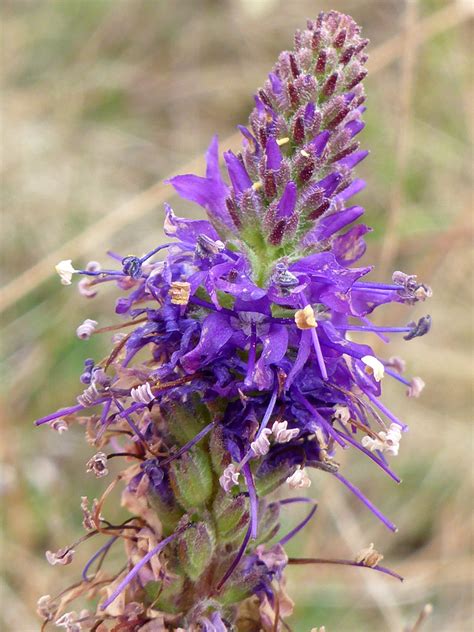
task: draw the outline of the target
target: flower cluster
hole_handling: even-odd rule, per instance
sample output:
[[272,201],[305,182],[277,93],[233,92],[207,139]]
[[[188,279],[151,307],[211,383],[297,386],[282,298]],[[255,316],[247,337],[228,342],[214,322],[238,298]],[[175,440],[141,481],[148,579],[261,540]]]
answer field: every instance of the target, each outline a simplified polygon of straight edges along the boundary
[[[108,475],[108,460],[121,456],[130,464],[91,507],[83,498],[85,538],[101,534],[110,537],[83,569],[83,582],[55,599],[41,598],[42,616],[67,629],[122,630],[177,630],[280,629],[282,618],[291,612],[292,603],[285,591],[283,571],[288,561],[283,546],[312,518],[317,506],[310,498],[267,499],[276,488],[309,488],[308,468],[315,468],[335,477],[353,493],[391,530],[397,529],[340,471],[336,451],[350,446],[366,455],[395,481],[399,482],[384,454],[397,455],[404,424],[379,400],[385,375],[405,384],[409,396],[417,396],[424,385],[420,378],[404,379],[400,359],[378,357],[369,345],[352,341],[358,332],[370,332],[386,341],[386,334],[403,333],[408,341],[429,331],[429,315],[404,327],[375,327],[367,317],[381,304],[395,302],[411,305],[429,297],[432,291],[413,276],[396,271],[388,285],[364,280],[371,267],[352,267],[364,255],[367,226],[354,223],[364,211],[348,202],[366,183],[354,177],[353,169],[367,154],[355,139],[363,126],[366,41],[351,18],[333,11],[321,15],[296,34],[294,51],[282,53],[263,87],[258,91],[248,127],[240,127],[243,137],[242,153],[224,152],[228,178],[221,176],[217,138],[209,146],[206,176],[180,175],[169,180],[179,195],[204,207],[209,219],[181,219],[167,205],[164,230],[170,241],[141,256],[117,257],[117,269],[103,269],[96,261],[77,271],[69,259],[56,266],[63,284],[70,284],[74,274],[81,274],[80,293],[92,298],[103,282],[114,282],[122,292],[114,311],[127,321],[103,328],[89,318],[76,329],[80,339],[114,330],[113,350],[103,361],[86,360],[81,378],[84,388],[76,404],[36,421],[63,430],[75,418],[86,427],[88,441],[100,451],[87,462],[87,471],[101,477]],[[133,517],[116,526],[101,516],[106,496],[118,481],[125,485],[121,501]],[[305,520],[286,535],[279,535],[279,512],[287,503],[304,502],[311,508]],[[114,576],[101,569],[103,559],[119,538],[124,540],[128,566]],[[96,611],[65,612],[67,603],[81,594],[102,596]],[[72,562],[73,546],[47,557],[54,565]],[[394,574],[378,565],[379,555],[347,562]]]

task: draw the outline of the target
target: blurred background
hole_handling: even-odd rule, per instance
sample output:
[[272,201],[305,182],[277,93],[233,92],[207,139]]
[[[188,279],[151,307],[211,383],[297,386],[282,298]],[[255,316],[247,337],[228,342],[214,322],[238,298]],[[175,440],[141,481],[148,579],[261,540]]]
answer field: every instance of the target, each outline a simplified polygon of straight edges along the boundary
[[[140,254],[162,241],[163,200],[189,216],[201,212],[172,198],[171,188],[159,184],[168,175],[203,167],[201,158],[213,134],[217,132],[225,148],[235,144],[235,125],[246,122],[256,88],[262,84],[279,51],[292,46],[293,31],[324,8],[351,13],[371,39],[366,126],[360,142],[372,152],[359,171],[369,185],[359,199],[367,209],[367,222],[374,227],[365,261],[380,264],[373,277],[382,282],[397,268],[414,274],[434,288],[434,298],[420,307],[383,310],[379,321],[403,324],[429,311],[435,324],[430,335],[408,343],[395,337],[389,352],[406,358],[408,375],[421,375],[428,385],[419,400],[408,400],[399,386],[386,383],[384,401],[411,426],[394,466],[404,483],[398,487],[358,452],[341,455],[343,471],[400,527],[393,536],[334,480],[316,472],[311,493],[321,502],[315,520],[290,544],[292,556],[350,557],[373,541],[388,565],[406,578],[404,583],[361,569],[317,566],[292,567],[288,570],[289,590],[297,602],[290,626],[297,632],[325,625],[327,632],[412,630],[424,604],[433,603],[433,615],[422,625],[425,631],[461,632],[472,630],[472,377],[472,213],[470,196],[472,117],[472,0],[178,0],[3,0],[2,7],[3,124],[2,129],[2,217],[3,401],[1,490],[3,515],[0,629],[18,632],[39,630],[34,604],[41,594],[55,594],[76,578],[92,549],[86,543],[71,566],[51,568],[45,561],[44,550],[59,548],[81,536],[80,496],[96,497],[106,485],[85,474],[85,463],[93,453],[77,427],[60,437],[49,428],[34,429],[32,420],[75,401],[84,357],[101,358],[111,341],[106,337],[78,342],[74,328],[88,316],[105,325],[118,319],[113,313],[114,290],[102,290],[93,302],[80,297],[74,288],[62,287],[52,268],[59,259],[72,258],[79,268],[91,258],[106,262],[106,250]],[[297,520],[296,512],[285,519],[287,528]]]

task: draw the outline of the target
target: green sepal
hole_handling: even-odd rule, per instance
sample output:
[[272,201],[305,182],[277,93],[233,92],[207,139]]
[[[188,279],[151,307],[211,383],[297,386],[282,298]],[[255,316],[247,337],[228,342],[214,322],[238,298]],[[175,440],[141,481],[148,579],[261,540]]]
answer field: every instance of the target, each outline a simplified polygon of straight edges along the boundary
[[163,582],[148,582],[145,587],[145,591],[150,602],[154,604],[155,609],[164,611],[171,614],[177,614],[180,610],[179,596],[182,595],[185,588],[186,576],[179,574],[173,576],[168,584],[166,580]]
[[202,429],[206,425],[211,421],[208,409],[201,403],[197,397],[193,397],[187,406],[174,403],[167,408],[166,413],[167,429],[178,445],[181,446],[193,439]]
[[184,513],[177,503],[169,504],[163,501],[161,497],[152,491],[148,491],[147,498],[150,506],[158,515],[163,528],[163,532],[165,536],[169,535],[174,532],[179,521],[182,517]]
[[180,562],[182,567],[191,580],[195,582],[210,564],[214,553],[216,542],[215,534],[209,522],[199,522],[182,534],[178,544],[178,550]]
[[244,494],[233,496],[220,490],[217,495],[213,507],[213,512],[217,531],[217,535],[219,542],[224,543],[230,542],[238,538],[241,539],[248,526],[249,519],[248,500]]
[[174,460],[170,465],[170,480],[176,499],[185,510],[192,512],[197,509],[207,506],[213,494],[213,475],[210,460],[208,454],[200,448],[195,447],[188,452],[184,454],[178,459]]
[[225,606],[239,603],[251,595],[260,578],[260,573],[254,570],[246,573],[244,577],[240,572],[236,571],[231,577],[225,585],[219,598],[219,602]]
[[213,469],[219,477],[220,476],[230,461],[229,457],[224,445],[223,434],[223,430],[220,425],[216,425],[212,431],[209,443],[209,450],[211,457]]

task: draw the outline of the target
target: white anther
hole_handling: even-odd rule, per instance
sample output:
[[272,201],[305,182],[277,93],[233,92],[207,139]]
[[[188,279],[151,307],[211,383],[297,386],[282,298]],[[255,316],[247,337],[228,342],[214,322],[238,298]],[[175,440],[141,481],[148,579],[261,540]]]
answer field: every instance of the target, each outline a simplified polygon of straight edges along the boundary
[[253,451],[256,456],[263,456],[267,454],[270,448],[270,443],[268,438],[272,432],[269,428],[264,428],[261,432],[259,436],[251,443],[251,447]]
[[351,415],[348,406],[336,405],[334,408],[334,417],[338,420],[344,425],[348,423],[350,419]]
[[373,567],[377,566],[384,556],[377,551],[374,547],[374,543],[370,543],[369,547],[362,549],[356,556],[354,561],[359,564],[363,564],[364,566]]
[[383,431],[379,432],[375,438],[368,436],[364,436],[361,441],[362,446],[373,452],[377,450],[390,454],[394,456],[398,455],[399,449],[399,445],[401,438],[401,428],[396,424],[391,424],[389,429],[387,432]]
[[367,355],[361,358],[362,362],[366,365],[365,371],[369,374],[373,375],[375,381],[380,382],[384,376],[385,372],[384,366],[375,356]]
[[297,437],[299,433],[299,429],[287,429],[288,424],[289,423],[285,420],[281,422],[275,421],[272,427],[272,432],[274,436],[277,443],[286,443]]
[[290,476],[286,480],[286,481],[291,489],[295,489],[306,488],[310,487],[311,481],[307,474],[305,469],[298,465],[296,471]]
[[74,550],[66,547],[60,549],[56,552],[46,551],[45,556],[49,564],[53,565],[53,566],[58,564],[63,565],[67,565],[71,563],[73,559],[75,552]]
[[133,401],[137,403],[147,404],[154,400],[155,396],[152,391],[149,383],[145,381],[145,383],[131,389],[130,395]]
[[66,628],[66,632],[80,632],[82,628],[81,624],[78,620],[78,615],[75,611],[71,611],[63,614],[60,618],[55,621],[56,627],[61,627]]
[[72,260],[70,259],[68,260],[63,260],[58,263],[55,267],[56,273],[60,276],[62,285],[71,285],[72,275],[78,272],[72,265]]
[[89,272],[97,272],[101,270],[101,265],[99,262],[95,261],[89,261],[86,265],[85,270]]
[[421,393],[425,386],[424,381],[419,377],[413,377],[407,390],[407,397],[418,397]]
[[85,407],[89,407],[93,405],[96,400],[99,396],[99,391],[98,391],[95,383],[93,383],[85,389],[82,394],[77,397],[77,402]]
[[281,146],[288,143],[290,140],[290,138],[288,137],[284,137],[280,139],[277,139],[277,141],[276,141],[278,146]]
[[82,278],[78,283],[78,289],[81,296],[88,298],[92,298],[97,295],[97,291],[89,278]]
[[230,465],[226,467],[223,473],[219,479],[219,483],[225,492],[229,492],[233,486],[238,485],[238,481],[240,474],[235,465],[231,463]]
[[94,332],[98,324],[98,322],[94,320],[90,319],[85,319],[83,323],[77,327],[76,332],[77,337],[83,340],[89,339]]
[[101,478],[107,475],[109,471],[107,465],[107,455],[103,452],[100,451],[89,460],[86,465],[86,473],[92,472],[97,478]]
[[404,372],[406,367],[406,365],[405,361],[401,358],[397,356],[391,356],[386,363],[386,367],[392,368],[400,374]]

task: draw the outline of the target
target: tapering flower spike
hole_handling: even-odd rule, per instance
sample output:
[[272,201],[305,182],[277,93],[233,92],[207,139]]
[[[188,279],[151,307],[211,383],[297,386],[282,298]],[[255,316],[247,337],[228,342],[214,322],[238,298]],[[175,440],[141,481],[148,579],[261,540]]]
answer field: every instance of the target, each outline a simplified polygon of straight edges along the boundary
[[[63,431],[75,417],[86,427],[88,441],[96,448],[85,470],[111,479],[109,460],[124,457],[129,466],[111,481],[102,498],[81,505],[88,538],[108,536],[84,568],[82,584],[40,603],[41,612],[68,625],[80,625],[74,612],[64,613],[66,604],[80,594],[98,598],[98,609],[80,619],[98,630],[107,619],[129,630],[241,630],[253,620],[255,629],[282,630],[281,617],[291,612],[282,574],[288,561],[282,547],[312,519],[317,506],[307,497],[271,502],[267,496],[282,486],[296,490],[310,488],[309,468],[334,476],[392,532],[397,528],[340,470],[338,450],[354,448],[397,483],[401,481],[385,458],[397,455],[406,425],[385,406],[380,395],[384,380],[392,378],[401,383],[411,398],[420,394],[424,384],[420,377],[403,377],[404,363],[398,358],[378,356],[369,344],[356,342],[359,332],[388,340],[390,334],[403,334],[407,342],[430,331],[429,315],[405,326],[375,327],[367,317],[380,305],[393,302],[410,305],[428,299],[432,291],[414,276],[397,270],[388,284],[363,279],[373,268],[353,266],[365,254],[366,225],[356,223],[365,210],[350,200],[366,186],[354,169],[368,154],[355,138],[363,129],[366,41],[352,18],[330,10],[296,33],[294,50],[283,52],[256,97],[247,126],[239,126],[243,138],[241,152],[224,151],[225,177],[221,174],[217,137],[210,142],[205,176],[186,174],[169,180],[180,196],[205,208],[208,219],[182,219],[166,204],[164,230],[170,240],[141,256],[109,253],[115,264],[110,270],[93,261],[77,271],[67,259],[56,266],[64,285],[80,274],[79,293],[91,299],[102,282],[114,282],[121,294],[115,305],[116,314],[127,319],[121,324],[97,328],[97,322],[88,318],[76,331],[81,340],[102,332],[114,332],[113,347],[103,361],[86,360],[80,378],[84,388],[74,404],[36,421]],[[102,515],[105,500],[118,483],[123,484],[122,503],[133,517],[118,526]],[[286,535],[279,534],[279,514],[289,503],[312,503],[310,513]],[[303,561],[364,566],[399,577],[378,564],[382,556],[371,548],[351,561],[320,558]],[[115,575],[104,575],[101,569],[113,543],[123,539],[128,563]],[[49,556],[54,564],[70,563],[77,543]]]

